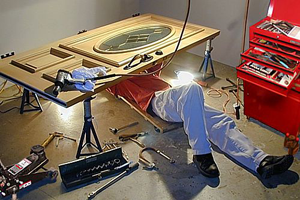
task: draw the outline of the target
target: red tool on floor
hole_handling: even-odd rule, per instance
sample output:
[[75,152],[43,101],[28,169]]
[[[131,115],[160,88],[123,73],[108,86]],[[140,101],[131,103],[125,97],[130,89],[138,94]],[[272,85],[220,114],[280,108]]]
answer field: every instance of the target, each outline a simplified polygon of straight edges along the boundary
[[[300,131],[299,129],[298,132],[296,136],[288,133],[286,133],[284,143],[284,147],[288,148],[288,154],[290,155],[294,155],[298,152],[299,148],[299,140],[298,136],[299,136]],[[300,127],[298,128],[300,129]]]
[[34,145],[31,149],[30,155],[14,165],[5,167],[0,159],[0,189],[1,195],[5,197],[11,195],[13,200],[17,199],[17,192],[32,185],[32,184],[42,180],[45,178],[48,178],[52,180],[56,179],[57,175],[58,175],[58,171],[52,168],[49,169],[42,172],[36,172],[40,169],[46,169],[42,167],[48,162],[45,154],[43,146],[39,145]]

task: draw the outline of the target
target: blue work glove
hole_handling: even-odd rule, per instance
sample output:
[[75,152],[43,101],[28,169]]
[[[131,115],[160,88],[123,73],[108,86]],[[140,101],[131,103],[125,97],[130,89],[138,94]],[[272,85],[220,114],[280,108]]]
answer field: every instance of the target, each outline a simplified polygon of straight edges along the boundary
[[85,82],[84,84],[78,83],[75,84],[76,89],[80,90],[82,92],[94,91],[95,83],[96,81],[87,80],[86,79],[102,76],[106,75],[106,69],[105,67],[101,67],[89,68],[84,67],[80,68],[73,70],[72,75],[73,78],[76,79],[83,79],[86,80]]

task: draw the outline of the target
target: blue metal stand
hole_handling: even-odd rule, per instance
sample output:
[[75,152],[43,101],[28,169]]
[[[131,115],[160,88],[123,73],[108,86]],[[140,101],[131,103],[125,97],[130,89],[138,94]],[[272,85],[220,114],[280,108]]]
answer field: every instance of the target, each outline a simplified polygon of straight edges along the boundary
[[[215,76],[211,54],[210,54],[213,49],[211,46],[211,40],[208,40],[206,45],[205,56],[200,68],[199,71],[200,72],[202,71],[202,79],[205,80],[212,77],[216,77]],[[210,65],[212,74],[208,74],[207,72],[209,63]],[[203,71],[201,70],[203,69]]]
[[[102,149],[99,141],[94,127],[92,121],[93,117],[91,113],[91,100],[95,98],[96,97],[90,97],[85,100],[84,101],[84,125],[77,152],[76,157],[77,158],[79,158],[81,156],[85,156],[95,154],[99,152],[91,153],[81,153],[82,149],[87,145],[91,145],[95,148],[100,152],[102,152]],[[96,144],[96,145],[91,142],[91,130]],[[83,143],[84,139],[86,139],[86,143],[84,145]]]

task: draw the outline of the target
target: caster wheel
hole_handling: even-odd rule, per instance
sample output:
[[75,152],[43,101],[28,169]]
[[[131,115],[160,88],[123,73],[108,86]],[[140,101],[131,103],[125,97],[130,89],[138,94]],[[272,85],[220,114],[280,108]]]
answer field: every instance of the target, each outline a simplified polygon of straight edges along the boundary
[[160,130],[160,129],[154,126],[155,131],[158,133],[162,132]]
[[48,178],[52,179],[50,180],[55,180],[57,178],[58,174],[58,170],[55,169],[51,167],[47,172],[48,172]]

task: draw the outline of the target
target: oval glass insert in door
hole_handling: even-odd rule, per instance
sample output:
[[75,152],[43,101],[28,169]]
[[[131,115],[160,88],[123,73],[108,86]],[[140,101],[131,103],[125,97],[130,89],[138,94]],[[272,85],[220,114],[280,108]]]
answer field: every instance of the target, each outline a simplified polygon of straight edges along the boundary
[[163,25],[151,25],[149,26],[140,26],[133,28],[127,29],[123,31],[105,38],[97,42],[94,48],[95,51],[101,53],[120,53],[133,51],[145,48],[154,45],[167,39],[173,35],[175,31],[171,26]]

